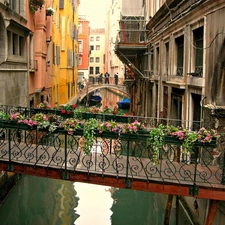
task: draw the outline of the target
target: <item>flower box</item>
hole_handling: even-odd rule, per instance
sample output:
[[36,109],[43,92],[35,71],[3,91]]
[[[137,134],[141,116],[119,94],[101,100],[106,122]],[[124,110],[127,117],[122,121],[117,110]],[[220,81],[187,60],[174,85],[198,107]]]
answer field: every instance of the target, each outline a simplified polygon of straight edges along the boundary
[[123,141],[147,141],[145,140],[149,137],[148,133],[137,133],[133,134],[127,133],[121,133],[120,135],[120,139]]
[[17,121],[0,121],[0,128],[7,128],[16,129],[27,130],[32,128],[26,124],[21,123],[17,123]]
[[167,136],[165,136],[164,139],[165,144],[168,143],[168,144],[172,144],[180,146],[183,144],[183,141],[178,139],[177,137]]
[[210,147],[214,148],[218,145],[217,144],[216,138],[212,138],[212,141],[211,142],[203,143],[199,141],[196,141],[194,145],[194,146],[199,147]]
[[105,132],[99,133],[99,131],[96,131],[96,136],[98,137],[112,139],[118,139],[119,135],[117,132],[103,131]]

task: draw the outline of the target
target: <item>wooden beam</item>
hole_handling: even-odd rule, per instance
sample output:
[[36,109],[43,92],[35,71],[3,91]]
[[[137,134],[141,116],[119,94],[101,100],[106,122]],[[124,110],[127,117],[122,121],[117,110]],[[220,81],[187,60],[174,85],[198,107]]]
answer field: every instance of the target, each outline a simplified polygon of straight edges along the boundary
[[215,215],[217,210],[217,201],[215,200],[210,200],[210,204],[207,218],[206,223],[205,225],[212,225],[214,220]]
[[169,225],[170,219],[171,209],[172,207],[173,195],[168,195],[167,204],[165,214],[164,221],[164,225]]

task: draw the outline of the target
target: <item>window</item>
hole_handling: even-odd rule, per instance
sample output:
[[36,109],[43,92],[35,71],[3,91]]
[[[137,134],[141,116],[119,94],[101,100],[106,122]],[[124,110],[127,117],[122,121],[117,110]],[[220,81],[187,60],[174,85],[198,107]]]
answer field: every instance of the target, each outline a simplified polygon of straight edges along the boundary
[[94,46],[92,44],[90,47],[91,52],[93,49],[94,51]]
[[78,40],[78,51],[79,53],[83,53],[83,41],[82,40]]
[[82,24],[80,22],[78,25],[78,34],[82,34]]
[[100,67],[95,67],[95,74],[99,74],[100,72]]
[[177,38],[176,37],[175,41],[177,53],[176,56],[177,57],[176,60],[177,64],[176,75],[179,76],[183,76],[183,63],[184,47],[184,36],[181,36]]
[[12,55],[15,56],[25,56],[25,38],[22,36],[18,34],[14,33],[10,31],[7,31],[8,43],[8,54],[12,56]]
[[89,68],[89,73],[92,74],[94,74],[94,68],[92,67]]
[[100,45],[96,45],[96,50],[100,50]]
[[79,65],[82,65],[82,59],[83,58],[79,57]]
[[166,51],[165,58],[165,69],[166,75],[168,75],[169,67],[169,43],[167,43],[169,42],[165,43],[165,53]]
[[60,0],[59,5],[59,9],[64,9],[64,0]]
[[100,36],[97,36],[96,39],[96,41],[100,41]]
[[93,63],[94,61],[94,57],[90,57],[90,62]]
[[70,87],[70,83],[66,84],[68,85],[68,100],[70,98],[70,94],[71,92]]
[[90,41],[94,41],[94,37],[92,35],[90,38]]
[[154,71],[154,49],[151,49],[150,52],[150,70],[153,71]]
[[72,66],[72,50],[68,49],[67,52],[67,63],[68,67]]
[[98,63],[100,62],[100,57],[96,57],[95,62]]
[[56,65],[60,65],[60,46],[56,46]]
[[159,72],[159,65],[160,61],[159,56],[160,58],[159,53],[159,47],[157,47],[156,50],[156,73],[158,76]]
[[202,27],[199,28],[193,31],[193,38],[194,44],[193,42],[194,48],[194,55],[195,63],[194,61],[195,67],[195,71],[191,74],[194,76],[202,77],[203,63],[203,40],[204,28]]

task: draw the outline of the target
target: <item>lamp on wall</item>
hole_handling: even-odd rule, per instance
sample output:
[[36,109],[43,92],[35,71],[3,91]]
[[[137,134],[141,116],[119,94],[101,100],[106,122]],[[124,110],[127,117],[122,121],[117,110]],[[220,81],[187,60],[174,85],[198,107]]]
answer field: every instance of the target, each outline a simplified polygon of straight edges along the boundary
[[46,38],[46,42],[49,43],[50,43],[52,39],[51,35],[49,38]]

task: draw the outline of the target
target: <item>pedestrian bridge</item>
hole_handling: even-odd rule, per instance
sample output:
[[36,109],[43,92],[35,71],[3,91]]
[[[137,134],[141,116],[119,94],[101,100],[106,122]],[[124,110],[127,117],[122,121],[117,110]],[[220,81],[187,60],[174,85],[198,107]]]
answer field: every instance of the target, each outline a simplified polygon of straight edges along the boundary
[[218,200],[225,200],[225,173],[224,142],[217,140],[216,146],[204,145],[194,147],[194,153],[191,155],[183,154],[179,144],[167,141],[160,151],[159,162],[155,165],[152,160],[152,154],[150,150],[146,148],[146,136],[140,135],[123,136],[118,134],[109,133],[103,134],[96,133],[94,142],[89,154],[85,154],[82,148],[84,144],[83,131],[79,130],[72,135],[67,134],[64,130],[58,129],[51,133],[44,130],[31,129],[16,127],[11,124],[5,125],[0,122],[0,170],[18,173],[57,179],[63,179],[75,182],[82,182],[110,186],[119,188],[123,188],[168,194],[186,196],[195,196],[199,198],[204,198]]
[[119,84],[118,85],[112,84],[96,84],[98,83],[92,84],[91,83],[89,84],[83,89],[81,89],[77,96],[77,100],[80,101],[82,101],[84,97],[88,95],[88,94],[97,90],[106,88],[116,90],[114,91],[118,91],[126,95],[126,96],[130,96],[129,91],[125,85]]

